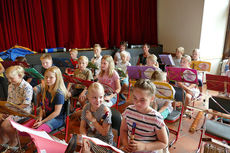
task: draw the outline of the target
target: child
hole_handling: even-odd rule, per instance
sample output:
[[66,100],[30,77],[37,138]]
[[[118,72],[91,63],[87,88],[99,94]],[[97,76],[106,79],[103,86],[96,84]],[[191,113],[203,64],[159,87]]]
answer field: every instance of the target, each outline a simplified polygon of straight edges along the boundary
[[[9,83],[10,82],[8,90],[8,96],[7,101],[15,104],[22,108],[22,109],[28,113],[31,113],[32,108],[31,107],[31,103],[33,92],[32,86],[27,82],[23,79],[24,75],[24,69],[20,66],[10,66],[6,71],[6,75],[8,79]],[[7,144],[7,143],[12,147],[17,146],[18,142],[16,138],[16,131],[11,125],[9,119],[12,119],[17,122],[23,121],[24,117],[14,116],[11,115],[9,116],[5,114],[0,114],[0,140],[0,144]]]
[[150,54],[147,58],[146,60],[147,62],[147,66],[151,66],[155,68],[157,69],[155,70],[160,70],[158,62],[157,63],[157,58],[154,54]]
[[[168,144],[168,138],[164,122],[162,117],[159,112],[150,107],[150,102],[154,101],[156,88],[154,84],[150,80],[146,79],[141,79],[136,82],[134,86],[133,95],[133,105],[127,107],[123,114],[122,113],[123,117],[120,130],[121,134],[122,149],[126,152],[142,152],[155,153],[159,150],[165,148]],[[131,136],[132,130],[132,126],[135,121],[136,124],[135,137]]]
[[[73,49],[69,49],[71,50],[69,51],[71,59],[70,60],[74,68],[74,69],[78,68],[78,59],[77,58],[78,52],[77,48]],[[74,70],[73,70],[70,68],[66,68],[65,73],[70,74],[68,75],[72,75],[72,74]]]
[[[119,64],[116,65],[116,68],[120,68],[126,75],[127,73],[127,66],[131,66],[131,65],[128,60],[128,55],[129,57],[128,53],[123,51],[123,52],[120,53],[121,57],[121,61],[117,63]],[[129,79],[127,74],[127,77],[121,78],[121,86],[122,86],[121,88],[120,97],[125,100],[126,100],[126,98],[123,93],[124,92],[128,90],[129,83]]]
[[127,71],[127,66],[131,66],[131,65],[128,60],[128,56],[129,56],[128,52],[121,52],[120,54],[121,58],[121,62],[120,60],[116,66],[116,68],[120,68],[125,74]]
[[194,49],[192,53],[192,61],[199,61],[200,59],[200,54],[199,49]]
[[58,128],[64,124],[65,120],[65,106],[64,108],[65,99],[67,99],[67,90],[64,84],[63,77],[62,79],[62,74],[59,68],[55,66],[51,66],[53,67],[48,68],[45,73],[44,76],[44,85],[45,85],[42,90],[42,107],[40,108],[40,112],[39,117],[33,125],[33,128],[37,128],[38,130],[42,130],[47,132],[48,133]]
[[125,50],[128,54],[128,61],[130,61],[131,55],[130,57],[130,53],[126,51],[127,45],[128,45],[127,42],[124,41],[120,43],[120,51],[116,52],[116,54],[114,56],[114,60],[115,64],[118,64],[119,61],[121,61],[121,57],[120,53],[124,52]]
[[137,64],[135,65],[146,65],[147,63],[146,62],[146,58],[149,56],[150,52],[149,54],[150,45],[146,43],[145,43],[143,47],[143,53],[140,54],[138,60]]
[[99,73],[100,68],[101,64],[101,58],[102,60],[101,52],[102,50],[100,45],[99,44],[95,44],[94,47],[94,56],[91,60],[91,62],[97,66],[98,70],[95,70],[95,75],[96,77],[94,78],[97,78],[97,76]]
[[[200,93],[199,89],[198,89],[196,84],[192,84],[188,83],[177,82],[177,85],[185,90],[186,94],[184,107],[184,111],[185,111],[189,103],[191,102],[192,98],[196,98],[198,97]],[[191,58],[189,55],[184,55],[181,59],[181,64],[180,64],[182,68],[190,68]]]
[[182,57],[184,53],[184,48],[182,47],[180,47],[176,49],[176,55],[173,59],[176,67],[180,67],[181,56]]
[[[52,56],[49,54],[42,54],[40,58],[42,66],[41,70],[41,74],[44,76],[45,71],[53,65]],[[34,87],[34,92],[37,94],[41,92],[41,87],[44,86],[44,82],[45,81],[41,80],[41,84],[38,85]]]
[[[27,62],[26,58],[22,56],[17,56],[19,57],[16,57],[15,61],[22,62],[28,63]],[[32,79],[33,78],[28,75],[25,75],[24,77],[24,81],[25,80],[29,83],[31,83]],[[23,67],[23,63],[21,66]]]
[[[172,104],[173,100],[171,99],[167,99],[159,98],[155,97],[154,102],[153,108],[159,112],[163,117],[163,119],[166,119],[167,117],[173,110]],[[153,75],[152,76],[152,80],[150,81],[166,82],[166,75],[161,71],[154,71]],[[175,91],[173,87],[172,86],[173,92],[173,96],[175,93]]]
[[[7,89],[8,91],[7,86],[7,82],[6,84],[7,80],[5,78],[3,72],[4,74],[5,70],[2,64],[0,63],[0,82],[0,86],[2,89],[3,93],[0,94],[4,97],[2,97],[3,99],[1,100],[6,100],[8,94],[7,93]],[[0,62],[1,62],[2,61],[3,61],[0,57]]]
[[[81,134],[91,136],[99,139],[111,145],[113,144],[113,136],[111,124],[112,124],[111,117],[111,112],[109,108],[104,105],[104,90],[103,86],[99,83],[95,82],[96,83],[91,84],[89,88],[88,87],[88,92],[87,96],[89,101],[89,103],[85,105],[82,112],[80,128],[80,132]],[[100,123],[102,118],[107,111],[108,113],[108,114],[104,120]]]
[[[114,91],[115,92],[109,95],[107,93],[105,97],[104,97],[106,102],[105,105],[109,107],[116,103],[117,99],[117,93],[119,93],[121,88],[120,83],[119,75],[118,74],[114,69],[115,68],[113,58],[109,55],[105,55],[102,57],[101,64],[101,69],[98,77],[98,81],[101,83],[103,83],[109,85]],[[105,92],[107,92],[106,90]]]
[[[76,77],[81,79],[90,81],[93,80],[92,71],[87,68],[86,68],[88,64],[88,58],[85,56],[80,56],[78,60],[78,67],[74,72],[74,77]],[[84,106],[86,98],[87,87],[84,86],[80,84],[76,84],[74,88],[71,92],[71,95],[75,97],[78,96],[79,96],[79,102],[80,102],[82,106]],[[72,85],[73,84],[69,84],[67,89],[70,90],[70,89]]]

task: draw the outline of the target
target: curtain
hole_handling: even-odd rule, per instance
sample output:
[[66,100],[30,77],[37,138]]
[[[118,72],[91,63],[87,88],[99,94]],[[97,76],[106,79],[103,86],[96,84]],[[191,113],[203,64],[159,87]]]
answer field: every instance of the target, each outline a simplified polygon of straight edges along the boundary
[[92,47],[95,43],[99,43],[103,47],[110,47],[119,46],[120,41],[128,41],[129,44],[142,44],[144,43],[157,44],[157,0],[79,0],[0,0],[0,51],[6,50],[16,44],[30,48],[34,50],[39,51],[44,48],[62,47],[71,48],[85,48]]

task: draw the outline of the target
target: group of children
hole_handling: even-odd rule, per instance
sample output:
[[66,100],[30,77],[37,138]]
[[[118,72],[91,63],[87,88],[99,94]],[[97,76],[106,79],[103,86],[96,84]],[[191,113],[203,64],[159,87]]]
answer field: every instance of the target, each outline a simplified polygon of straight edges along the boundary
[[[94,45],[94,56],[90,61],[97,66],[98,70],[93,73],[87,68],[88,62],[88,58],[84,56],[77,57],[78,53],[76,48],[70,51],[71,61],[75,68],[73,76],[85,80],[98,80],[98,82],[92,83],[88,89],[84,86],[80,84],[70,84],[66,87],[64,83],[60,69],[53,65],[51,54],[43,54],[40,59],[42,64],[42,73],[44,77],[40,84],[33,88],[30,84],[23,79],[24,75],[24,69],[20,66],[12,66],[6,70],[6,75],[10,83],[8,93],[7,101],[12,102],[18,105],[29,113],[31,113],[31,103],[33,92],[40,97],[36,100],[40,102],[40,111],[38,120],[31,120],[25,124],[26,126],[49,132],[63,125],[65,118],[65,101],[70,97],[76,96],[83,107],[81,117],[80,132],[81,134],[93,136],[113,145],[113,136],[111,126],[111,112],[110,107],[116,103],[117,99],[117,94],[120,93],[122,84],[118,73],[114,68],[120,68],[127,74],[127,68],[130,64],[129,61],[131,57],[129,52],[125,51],[126,43],[121,43],[120,51],[116,53],[114,59],[109,55],[101,56],[101,48],[99,44]],[[172,111],[172,101],[159,99],[155,98],[156,87],[151,81],[166,81],[164,74],[160,69],[155,55],[149,53],[150,45],[146,44],[143,47],[144,53],[139,56],[138,65],[144,65],[151,66],[156,68],[156,73],[152,76],[153,80],[141,79],[135,83],[131,100],[133,104],[127,107],[123,114],[123,118],[121,128],[122,145],[121,149],[127,152],[155,152],[168,146],[168,137],[164,120]],[[9,120],[11,119],[19,123],[23,118],[15,116],[0,115],[0,134],[0,144],[7,144],[13,147],[17,145],[16,132],[10,124]],[[194,84],[183,83],[177,82],[176,85],[182,88],[186,91],[186,98],[185,107],[188,105],[192,98],[198,96],[199,92]],[[184,51],[180,46],[176,51],[176,62],[180,64],[180,67],[189,68],[191,60],[191,57],[187,55],[182,56]],[[136,126],[135,139],[131,138],[134,122]],[[113,89],[112,93],[105,90],[103,85],[108,85]],[[106,112],[107,114],[106,118],[101,123],[101,119]],[[194,55],[194,60],[198,58]],[[69,73],[68,69],[64,72]],[[0,66],[0,73],[2,72]]]

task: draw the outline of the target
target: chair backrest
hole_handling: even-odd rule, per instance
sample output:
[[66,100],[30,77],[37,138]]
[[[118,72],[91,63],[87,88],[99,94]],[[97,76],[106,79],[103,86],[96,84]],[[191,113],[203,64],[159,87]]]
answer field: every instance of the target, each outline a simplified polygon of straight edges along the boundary
[[117,110],[113,108],[111,108],[112,116],[112,128],[116,130],[117,130],[118,136],[120,136],[120,129],[122,118],[122,117],[121,113]]
[[[226,110],[227,111],[230,112],[230,108],[229,101],[230,103],[230,98],[224,97],[210,97],[209,100],[209,108],[222,113],[226,113],[227,114]],[[223,110],[225,109],[226,111]]]
[[155,94],[157,98],[169,99],[173,99],[175,94],[175,90],[173,88],[170,84],[166,82],[162,82],[154,81],[153,83],[155,84],[157,91],[156,89],[156,94]]
[[184,102],[185,100],[185,93],[183,89],[179,87],[174,87],[174,88],[176,92],[175,93],[175,98],[174,96],[175,101],[179,101]]

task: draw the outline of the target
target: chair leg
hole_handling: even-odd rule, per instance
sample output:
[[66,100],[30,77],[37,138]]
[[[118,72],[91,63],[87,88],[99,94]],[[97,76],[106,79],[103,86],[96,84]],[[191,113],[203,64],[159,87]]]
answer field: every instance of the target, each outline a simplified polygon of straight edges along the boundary
[[66,122],[65,135],[65,141],[67,142],[68,137],[68,133],[69,121],[69,116],[66,117]]
[[118,136],[117,143],[117,148],[119,148],[120,142],[120,136]]

